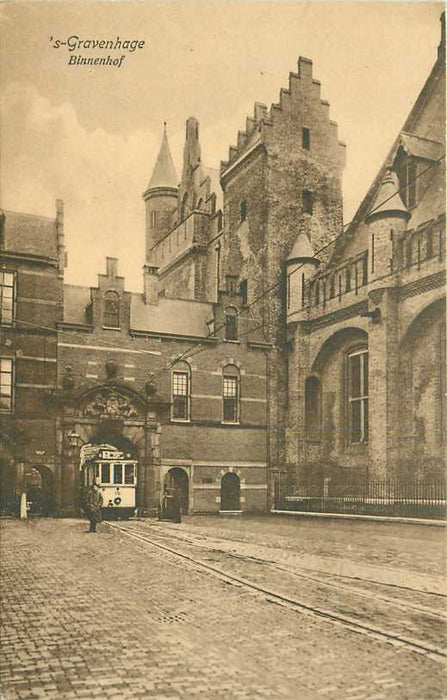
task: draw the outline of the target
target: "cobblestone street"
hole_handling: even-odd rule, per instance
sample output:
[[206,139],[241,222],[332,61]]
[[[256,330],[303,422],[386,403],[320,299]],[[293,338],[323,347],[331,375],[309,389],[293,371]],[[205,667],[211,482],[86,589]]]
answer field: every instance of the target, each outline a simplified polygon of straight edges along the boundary
[[[5,700],[96,698],[250,698],[277,697],[306,699],[361,700],[445,698],[445,666],[437,660],[383,640],[357,634],[332,621],[276,605],[261,595],[217,579],[154,547],[130,538],[123,532],[102,524],[97,535],[87,535],[85,521],[40,519],[26,522],[2,520],[2,690]],[[230,549],[237,574],[252,577],[253,564],[270,548],[271,560],[291,566],[298,555],[308,567],[313,556],[314,571],[324,572],[323,563],[330,562],[326,571],[343,564],[345,573],[357,564],[359,572],[372,574],[405,577],[421,592],[441,583],[442,528],[437,528],[385,529],[383,525],[351,529],[349,554],[344,558],[342,543],[348,537],[346,523],[337,524],[320,521],[301,523],[247,520],[243,524],[212,518],[186,518],[181,525],[134,521],[123,527],[152,536],[176,549],[228,567]],[[258,579],[277,587],[280,574],[258,564]],[[318,596],[301,582],[294,584],[296,595]],[[346,584],[333,592],[334,600],[346,594]],[[282,573],[283,585],[290,588],[289,573]],[[369,556],[362,559],[362,548],[369,541]],[[440,611],[444,600],[438,594]],[[412,550],[421,552],[419,560]]]

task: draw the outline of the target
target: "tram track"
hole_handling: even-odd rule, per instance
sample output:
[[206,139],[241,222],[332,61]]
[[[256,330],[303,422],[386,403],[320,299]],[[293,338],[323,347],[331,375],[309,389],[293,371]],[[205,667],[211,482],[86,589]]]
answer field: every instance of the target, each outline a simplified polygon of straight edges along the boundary
[[[434,644],[391,630],[384,629],[367,621],[297,599],[294,595],[276,590],[231,572],[197,558],[153,537],[151,533],[143,533],[130,527],[108,522],[109,527],[139,542],[156,548],[186,562],[197,571],[211,575],[224,582],[260,596],[270,602],[292,610],[330,621],[354,632],[408,649],[442,663],[447,661],[447,650]],[[291,570],[266,560],[258,560],[258,562],[269,565],[271,569],[281,574],[313,582],[320,587],[332,588],[354,596],[368,597],[368,592],[350,589],[343,584]],[[382,605],[397,608],[402,612],[422,614],[440,623],[445,624],[447,617],[444,613],[422,606],[416,606],[381,595],[380,600]],[[225,555],[248,559],[228,552],[221,552]],[[181,543],[188,546],[188,542],[180,538]]]

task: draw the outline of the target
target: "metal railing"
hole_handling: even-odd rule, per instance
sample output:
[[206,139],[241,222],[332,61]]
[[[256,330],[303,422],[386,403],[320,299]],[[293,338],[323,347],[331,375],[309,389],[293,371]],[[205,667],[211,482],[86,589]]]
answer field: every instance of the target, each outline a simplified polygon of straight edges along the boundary
[[438,519],[447,519],[446,502],[446,480],[428,481],[404,481],[395,479],[359,481],[354,482],[344,479],[335,481],[327,478],[319,483],[306,484],[292,489],[276,488],[275,509],[301,512],[334,513]]

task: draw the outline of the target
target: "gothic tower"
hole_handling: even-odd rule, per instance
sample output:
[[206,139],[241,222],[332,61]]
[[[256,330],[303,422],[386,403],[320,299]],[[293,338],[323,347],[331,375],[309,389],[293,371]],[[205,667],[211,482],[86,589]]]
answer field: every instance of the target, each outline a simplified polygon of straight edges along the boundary
[[237,145],[230,147],[228,161],[221,164],[221,182],[224,193],[225,228],[222,244],[222,275],[236,275],[247,291],[247,300],[253,314],[262,324],[266,340],[276,346],[272,355],[271,392],[276,404],[271,406],[272,436],[271,454],[273,462],[284,463],[284,427],[287,423],[286,408],[288,395],[286,317],[287,294],[286,279],[287,260],[300,234],[307,239],[314,256],[324,263],[326,257],[318,252],[342,231],[342,173],[345,161],[345,144],[339,141],[337,124],[329,119],[329,103],[321,99],[320,83],[312,77],[312,61],[300,56],[297,73],[289,74],[289,89],[281,89],[279,102],[269,109],[264,105],[256,103],[253,116],[247,118],[244,130],[238,132]]
[[146,208],[146,261],[150,262],[152,248],[172,227],[174,214],[177,208],[178,198],[178,182],[173,161],[169,147],[165,122],[161,147],[148,185],[143,195]]

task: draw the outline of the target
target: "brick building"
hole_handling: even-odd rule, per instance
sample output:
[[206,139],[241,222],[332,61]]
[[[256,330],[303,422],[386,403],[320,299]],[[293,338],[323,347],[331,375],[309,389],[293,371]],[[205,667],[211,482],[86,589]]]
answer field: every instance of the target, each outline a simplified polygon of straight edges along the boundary
[[[9,475],[8,463],[27,464],[43,464],[52,471],[58,513],[73,513],[82,445],[111,444],[133,455],[139,464],[137,500],[141,512],[154,512],[165,483],[181,488],[184,510],[207,513],[222,510],[262,510],[273,503],[275,486],[291,496],[306,487],[330,491],[341,478],[359,483],[374,479],[430,481],[444,477],[445,369],[445,145],[445,39],[443,35],[433,70],[352,222],[343,229],[342,180],[345,152],[309,60],[303,57],[271,110],[258,102],[219,173],[202,165],[198,120],[187,119],[182,174],[178,183],[165,129],[158,158],[143,196],[146,212],[146,252],[143,294],[127,292],[115,259],[107,258],[106,274],[99,274],[97,287],[62,286],[62,213],[44,229],[37,218],[5,214],[2,239],[3,303],[6,314],[2,335],[2,386],[14,387],[2,397],[2,439],[10,453],[1,472]],[[39,250],[27,251],[28,221],[44,232],[33,239]],[[19,282],[39,266],[32,296]],[[34,297],[35,331],[26,329],[29,295]],[[28,450],[13,448],[14,431],[21,431]],[[38,447],[33,441],[45,422],[48,427]],[[25,337],[39,357],[29,360]],[[34,362],[34,375],[28,381],[26,362]],[[8,299],[17,300],[12,322]]]
[[52,219],[4,211],[0,219],[0,407],[0,477],[1,513],[7,513],[18,509],[18,500],[27,482],[29,497],[39,494],[41,510],[53,511],[60,478],[56,449],[55,414],[51,398],[57,383],[57,340],[56,323],[63,318],[63,279],[64,259],[62,203],[58,200],[56,218]]
[[298,491],[313,481],[324,482],[327,493],[343,478],[351,483],[382,480],[434,482],[445,478],[445,92],[445,41],[443,35],[435,65],[373,183],[349,226],[335,240],[326,258],[319,255],[320,241],[305,232],[300,233],[285,265],[288,272],[287,314],[289,403],[285,463],[288,469],[289,486]]
[[158,159],[143,197],[146,209],[146,261],[143,268],[144,290],[142,294],[127,292],[115,259],[108,258],[106,274],[99,274],[96,288],[65,285],[63,319],[58,324],[58,361],[57,430],[62,477],[59,511],[71,513],[79,472],[80,450],[84,445],[110,444],[138,459],[137,502],[142,513],[155,513],[165,484],[181,489],[183,512],[216,512],[220,510],[265,510],[267,503],[266,426],[266,353],[268,347],[253,320],[245,311],[233,278],[229,278],[224,289],[217,290],[206,273],[211,240],[217,235],[223,217],[211,188],[211,177],[201,164],[197,121],[191,118],[187,123],[182,181],[178,187],[165,130]]

